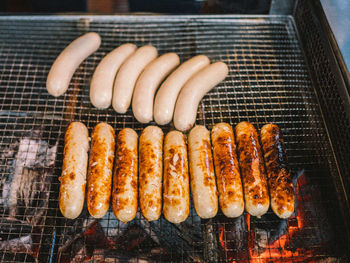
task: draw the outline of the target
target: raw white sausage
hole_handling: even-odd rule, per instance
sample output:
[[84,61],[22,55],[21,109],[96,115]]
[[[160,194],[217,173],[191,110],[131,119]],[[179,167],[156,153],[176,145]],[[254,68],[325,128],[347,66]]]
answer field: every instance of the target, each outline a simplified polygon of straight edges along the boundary
[[101,43],[101,37],[96,33],[90,32],[76,39],[65,48],[56,59],[51,68],[47,78],[46,86],[49,94],[57,97],[65,93],[69,86],[72,77],[78,66],[89,56],[98,49]]
[[149,63],[157,57],[158,53],[156,48],[150,45],[148,45],[139,48],[126,60],[120,68],[116,76],[114,84],[112,101],[112,105],[116,112],[121,113],[125,113],[130,105],[136,81],[141,73]]
[[168,53],[161,56],[153,61],[146,67],[137,80],[133,96],[132,103],[132,107],[134,115],[137,120],[142,123],[146,123],[150,122],[153,118],[153,112],[154,96],[156,91],[160,84],[163,80],[180,62],[178,55],[174,53]]
[[178,131],[171,131],[165,136],[164,149],[164,167],[163,190],[163,213],[165,218],[172,223],[180,223],[186,220],[189,214],[190,208],[189,180],[188,167],[187,148],[184,134]]
[[163,157],[162,159],[163,151],[163,132],[159,127],[153,126],[149,126],[144,129],[140,137],[139,144],[139,198],[141,211],[146,220],[150,221],[159,219],[161,214],[162,202],[162,189]]
[[162,125],[166,125],[172,120],[175,106],[176,100],[181,89],[191,76],[206,66],[209,65],[210,61],[208,57],[203,55],[198,55],[188,60],[179,66],[163,83],[159,89],[156,96],[154,104],[154,119],[157,124]]
[[109,53],[103,58],[96,68],[94,73],[92,79],[90,87],[90,100],[93,105],[97,108],[103,109],[107,108],[111,105],[113,86],[115,77],[118,70],[124,61],[133,53],[134,53],[137,47],[133,44],[128,43],[120,46]]
[[174,115],[174,124],[175,128],[181,131],[185,131],[191,128],[195,122],[196,118],[197,111],[198,105],[203,96],[223,80],[224,80],[228,73],[228,68],[226,64],[222,62],[217,62],[212,64],[205,67],[194,75],[189,79],[181,90],[176,103]]
[[87,197],[87,204],[88,210],[91,216],[96,218],[100,218],[104,216],[108,210],[110,201],[112,181],[112,173],[114,157],[115,143],[115,133],[112,127],[106,123],[102,122],[95,126],[91,136],[91,148],[89,160],[88,178]]
[[190,180],[195,211],[200,217],[205,219],[214,217],[217,213],[218,209],[218,197],[211,150],[210,135],[209,131],[203,126],[200,125],[196,126],[190,131],[188,139],[189,150],[190,172]]
[[138,181],[138,134],[132,129],[126,128],[119,132],[117,139],[117,145],[115,161],[115,166],[113,178],[112,205],[113,211],[116,217],[121,221],[125,223],[132,220],[136,216],[138,201],[138,191],[137,187]]
[[80,214],[83,208],[85,195],[86,177],[88,157],[89,141],[87,128],[83,123],[77,122],[72,122],[67,129],[65,136],[64,157],[63,161],[62,174],[59,179],[61,183],[59,197],[59,208],[64,217],[71,219],[77,218]]

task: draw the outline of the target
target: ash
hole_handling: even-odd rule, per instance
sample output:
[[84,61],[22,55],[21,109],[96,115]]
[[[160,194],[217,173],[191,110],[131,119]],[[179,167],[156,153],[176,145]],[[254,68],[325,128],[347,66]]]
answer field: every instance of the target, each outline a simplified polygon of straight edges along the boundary
[[40,243],[40,236],[48,207],[49,196],[54,164],[56,157],[57,145],[50,146],[47,142],[40,139],[40,131],[32,131],[28,136],[24,137],[18,141],[0,149],[2,153],[1,157],[2,166],[6,168],[2,171],[3,176],[0,180],[0,208],[3,212],[0,218],[1,229],[0,234],[0,256],[6,251],[3,257],[10,253],[22,253],[31,255],[35,260]]

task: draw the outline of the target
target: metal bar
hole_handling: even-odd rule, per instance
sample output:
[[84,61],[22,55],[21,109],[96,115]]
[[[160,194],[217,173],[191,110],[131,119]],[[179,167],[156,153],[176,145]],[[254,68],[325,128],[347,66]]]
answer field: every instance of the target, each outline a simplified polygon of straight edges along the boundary
[[[331,233],[340,233],[344,227],[339,209],[336,193],[330,180],[339,175],[324,121],[297,34],[292,17],[287,16],[26,16],[0,16],[0,157],[0,223],[2,230],[0,243],[0,261],[53,261],[78,260],[86,257],[103,261],[134,260],[207,261],[248,260],[253,261],[263,254],[266,260],[273,261],[286,256],[287,260],[308,258],[315,259],[343,256],[347,243],[340,237],[335,238]],[[299,206],[296,215],[288,221],[282,221],[275,217],[271,211],[259,221],[245,215],[233,224],[227,221],[221,214],[209,221],[201,221],[192,207],[189,219],[180,225],[174,225],[162,220],[149,223],[140,214],[129,224],[120,223],[110,211],[104,218],[94,221],[89,217],[86,208],[77,220],[64,219],[58,209],[58,192],[63,153],[63,137],[69,120],[79,120],[86,124],[90,132],[99,121],[107,121],[118,131],[125,127],[134,128],[139,134],[145,126],[135,120],[130,109],[123,115],[116,114],[113,109],[99,110],[93,108],[89,100],[89,84],[93,71],[103,56],[119,45],[128,41],[139,45],[152,44],[158,48],[160,54],[177,52],[182,62],[197,54],[205,54],[213,61],[225,61],[231,69],[227,78],[203,98],[198,110],[196,124],[205,124],[210,130],[216,123],[224,121],[234,125],[241,121],[250,121],[258,128],[269,121],[279,125],[283,131],[291,168],[297,176],[295,181]],[[102,44],[99,50],[82,63],[73,77],[68,92],[59,98],[53,98],[46,92],[45,85],[46,77],[52,63],[64,47],[86,30],[82,17],[88,21],[88,30],[98,32],[102,38]],[[30,196],[28,191],[20,185],[14,195],[17,204],[10,215],[18,221],[8,221],[10,209],[5,201],[15,174],[20,181],[24,175],[24,171],[38,179],[32,183],[38,190],[42,179],[46,188],[41,194]],[[30,250],[2,251],[3,241],[24,237],[31,237]],[[244,241],[233,245],[246,246],[242,254],[232,246],[232,236],[237,234],[243,230]],[[276,236],[276,227],[287,232],[279,242],[279,250],[271,243]],[[320,198],[313,199],[297,185],[301,185]],[[307,254],[302,248],[306,243],[312,251],[313,255]],[[174,129],[172,125],[162,127],[165,132]],[[297,242],[291,228],[299,231]],[[288,242],[294,250],[288,250],[284,242]],[[55,161],[47,158],[55,152]],[[328,250],[319,250],[325,246],[329,246]],[[289,251],[285,256],[280,251]],[[23,164],[18,168],[19,160]],[[334,244],[338,250],[334,252]]]

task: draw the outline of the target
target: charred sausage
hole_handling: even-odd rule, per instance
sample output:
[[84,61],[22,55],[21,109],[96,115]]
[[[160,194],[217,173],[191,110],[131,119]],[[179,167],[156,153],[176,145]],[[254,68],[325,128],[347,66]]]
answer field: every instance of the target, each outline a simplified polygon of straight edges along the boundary
[[275,214],[281,218],[287,218],[291,216],[294,210],[294,194],[290,171],[283,139],[282,134],[278,126],[274,124],[265,124],[262,128],[260,133],[267,173],[270,194],[271,202],[271,207]]

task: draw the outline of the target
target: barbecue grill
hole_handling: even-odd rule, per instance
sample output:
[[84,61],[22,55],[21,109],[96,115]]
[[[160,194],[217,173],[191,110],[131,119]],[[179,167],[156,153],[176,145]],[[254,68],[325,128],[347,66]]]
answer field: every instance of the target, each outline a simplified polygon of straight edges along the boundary
[[[229,15],[202,16],[192,15],[181,16],[145,15],[113,16],[66,15],[54,16],[0,16],[0,260],[4,262],[211,262],[348,262],[350,242],[350,117],[349,80],[321,8],[316,1],[299,0],[294,15],[245,16]],[[283,131],[296,194],[296,208],[292,218],[281,220],[271,210],[260,219],[245,214],[235,219],[226,218],[221,212],[213,219],[205,220],[198,218],[192,206],[189,218],[179,225],[169,223],[162,217],[158,221],[147,222],[139,212],[134,220],[126,224],[118,221],[110,210],[102,219],[97,220],[90,217],[85,206],[83,213],[75,220],[64,219],[58,208],[59,180],[62,165],[64,132],[71,121],[82,121],[91,130],[98,122],[106,121],[118,131],[126,127],[133,128],[139,133],[147,126],[137,122],[129,109],[125,115],[116,114],[113,109],[97,110],[91,104],[89,98],[89,84],[94,70],[102,57],[114,48],[128,41],[137,45],[151,44],[158,48],[159,53],[176,52],[183,61],[197,54],[205,54],[213,61],[223,61],[228,64],[230,71],[227,78],[202,99],[198,111],[196,123],[211,129],[216,123],[225,122],[234,125],[241,121],[251,121],[258,129],[268,122],[275,122]],[[53,62],[62,49],[78,36],[89,31],[99,32],[103,41],[100,49],[81,64],[73,77],[67,93],[55,99],[47,93],[45,85],[48,72]],[[174,129],[172,125],[162,127],[164,132]]]

